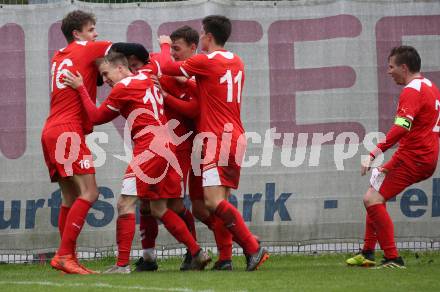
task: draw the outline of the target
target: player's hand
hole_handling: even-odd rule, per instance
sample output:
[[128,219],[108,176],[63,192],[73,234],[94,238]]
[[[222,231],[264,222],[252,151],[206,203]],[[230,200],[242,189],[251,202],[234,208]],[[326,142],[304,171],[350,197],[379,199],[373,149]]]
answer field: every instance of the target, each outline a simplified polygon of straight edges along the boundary
[[167,35],[160,35],[158,39],[159,45],[166,44],[170,44],[171,46],[172,42],[171,38]]
[[363,161],[362,160],[361,167],[361,176],[367,175],[365,174],[370,170],[371,166],[371,162],[375,159],[373,157],[369,156],[368,158]]
[[81,74],[77,71],[77,75],[72,74],[70,71],[66,71],[65,75],[63,79],[64,83],[65,84],[73,88],[73,89],[77,89],[79,87],[83,85],[83,79]]
[[159,87],[157,88],[162,89],[160,84],[159,79],[156,75],[151,75],[149,76],[154,84],[154,86]]
[[186,83],[188,79],[186,77],[180,76],[176,76],[173,78],[175,78],[177,82],[181,84],[185,84]]

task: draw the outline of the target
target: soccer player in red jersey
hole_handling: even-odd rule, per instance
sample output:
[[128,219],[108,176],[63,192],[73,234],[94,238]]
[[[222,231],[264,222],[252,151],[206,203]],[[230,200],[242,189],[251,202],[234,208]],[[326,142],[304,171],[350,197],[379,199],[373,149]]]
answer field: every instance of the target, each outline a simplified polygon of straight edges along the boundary
[[439,145],[440,93],[436,85],[431,81],[423,77],[420,72],[421,64],[421,59],[418,53],[412,46],[400,46],[392,49],[388,59],[388,74],[392,77],[396,84],[405,86],[400,95],[394,124],[385,137],[370,154],[368,159],[363,162],[361,168],[361,175],[365,175],[376,157],[397,143],[400,145],[390,160],[383,165],[373,169],[370,181],[370,186],[363,199],[365,207],[367,211],[365,236],[363,250],[356,256],[347,260],[348,265],[371,266],[376,264],[374,258],[374,251],[377,240],[384,252],[384,259],[378,268],[405,268],[404,261],[399,255],[395,245],[393,223],[385,207],[385,202],[396,196],[403,190],[413,184],[428,179],[434,173],[437,164]]
[[[195,176],[191,168],[189,174],[189,179],[188,184],[189,190],[189,194],[192,204],[192,210],[195,217],[206,225],[213,231],[219,253],[219,260],[213,265],[213,270],[232,270],[232,235],[225,227],[220,220],[211,215],[204,202],[202,183],[201,176]],[[172,33],[170,37],[162,36],[159,39],[161,46],[161,51],[165,54],[170,54],[175,61],[183,61],[195,55],[199,39],[198,32],[188,26],[183,26]],[[185,103],[180,98],[165,98],[165,104],[171,113],[178,112],[194,120],[194,114],[197,114],[196,125],[200,122],[198,115],[199,111],[198,98],[194,98]],[[193,80],[180,77],[173,78],[165,75],[160,80],[165,91],[174,89],[184,88],[188,96],[198,96],[196,84]],[[187,163],[189,168],[192,144],[192,140],[189,148],[183,157],[188,157]],[[183,123],[189,124],[191,122],[184,119],[179,119]],[[183,96],[178,92],[172,94],[175,96]],[[186,257],[184,262],[190,262],[190,258]]]
[[[182,137],[192,130],[193,126],[192,119],[198,115],[199,109],[197,100],[193,91],[189,92],[185,83],[177,82],[174,77],[160,75],[160,67],[154,53],[150,60],[148,51],[140,44],[117,43],[113,45],[112,50],[122,53],[127,57],[130,68],[132,72],[142,72],[155,79],[161,85],[165,103],[180,104],[183,114],[177,112],[168,106],[165,109],[165,115],[168,120],[176,119],[179,123],[174,130],[177,136]],[[148,201],[142,200],[140,211],[140,226],[141,242],[143,250],[143,255],[136,263],[136,271],[153,271],[158,269],[156,259],[155,245],[158,232],[158,225],[156,220],[151,214]],[[191,212],[187,210],[183,202],[183,197],[185,192],[187,179],[190,166],[192,141],[188,139],[176,146],[176,156],[183,175],[178,182],[181,192],[181,196],[174,198],[168,200],[168,207],[178,214],[185,223],[196,241],[195,222]],[[184,261],[181,266],[180,270],[187,270],[191,269],[192,255],[188,250]],[[164,177],[164,184],[177,184],[173,177]],[[197,40],[193,41],[193,52],[195,52],[198,41],[198,33],[193,30],[193,37],[196,36]],[[160,78],[156,78],[159,74]]]
[[[135,201],[129,192],[136,192],[137,196],[143,199],[149,200],[152,215],[157,219],[162,221],[166,229],[180,242],[186,245],[192,256],[191,268],[195,270],[201,270],[211,261],[210,257],[203,251],[194,239],[183,221],[177,214],[167,207],[167,200],[180,196],[179,176],[175,170],[180,170],[172,144],[179,145],[178,137],[171,137],[163,107],[163,98],[159,90],[147,75],[141,72],[135,75],[128,69],[128,62],[124,55],[113,52],[98,61],[98,67],[104,81],[112,87],[112,91],[98,109],[89,98],[86,88],[82,84],[81,75],[77,76],[68,73],[65,82],[80,92],[81,100],[88,115],[94,124],[102,124],[110,121],[119,115],[124,116],[130,126],[132,139],[134,144],[133,153],[133,158],[128,167],[123,181],[122,194],[118,201],[117,239],[118,247],[118,262],[106,272],[109,273],[129,273],[129,256],[135,231]],[[165,183],[164,177],[175,177],[171,183]],[[121,204],[125,208],[118,208]]]
[[93,14],[78,10],[71,12],[64,17],[61,28],[68,43],[66,47],[57,51],[51,61],[51,91],[50,112],[43,129],[41,140],[45,159],[52,182],[58,182],[63,198],[58,221],[59,230],[61,237],[61,244],[51,263],[53,267],[66,273],[85,274],[94,273],[78,263],[75,250],[76,241],[82,228],[89,209],[98,197],[98,191],[95,179],[95,170],[93,166],[91,153],[85,142],[85,135],[92,132],[93,125],[83,111],[81,103],[77,92],[63,83],[63,76],[67,70],[79,71],[84,77],[84,83],[92,98],[94,103],[96,99],[96,87],[98,72],[94,63],[95,59],[103,57],[112,44],[106,41],[94,41],[98,35],[95,29],[96,18]]
[[245,76],[243,62],[238,56],[224,49],[224,45],[230,36],[231,30],[231,23],[228,18],[218,15],[206,16],[202,21],[202,30],[200,40],[201,48],[207,54],[198,54],[182,62],[173,62],[161,56],[161,70],[166,75],[184,76],[188,78],[195,76],[199,94],[201,111],[198,131],[207,134],[203,142],[203,154],[202,171],[204,198],[205,203],[211,215],[215,215],[233,235],[234,239],[243,249],[247,257],[247,271],[256,270],[268,257],[267,251],[261,247],[254,235],[250,232],[238,210],[227,200],[231,188],[236,189],[238,185],[240,173],[240,166],[246,147],[246,141],[240,115],[240,107]]

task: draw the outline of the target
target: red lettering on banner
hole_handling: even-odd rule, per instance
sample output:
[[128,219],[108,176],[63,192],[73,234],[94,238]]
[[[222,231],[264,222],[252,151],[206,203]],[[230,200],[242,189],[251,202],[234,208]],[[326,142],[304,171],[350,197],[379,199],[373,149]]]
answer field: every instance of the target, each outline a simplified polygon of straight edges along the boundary
[[0,28],[0,62],[3,71],[0,75],[0,99],[2,102],[0,109],[0,149],[4,156],[10,159],[18,159],[23,155],[26,149],[26,79],[25,56],[25,38],[23,29],[18,25],[14,23],[8,23]]
[[151,28],[147,22],[141,20],[137,20],[135,21],[134,21],[128,26],[126,35],[127,41],[128,42],[140,43],[141,44],[150,52],[152,51],[152,32]]
[[[277,21],[271,24],[268,31],[270,75],[270,113],[271,127],[276,127],[278,132],[301,133],[320,133],[335,132],[335,136],[343,132],[355,132],[362,140],[365,134],[365,128],[358,122],[339,122],[308,124],[299,125],[296,120],[296,92],[336,88],[349,88],[355,83],[356,77],[355,71],[350,66],[341,66],[305,69],[295,69],[294,48],[296,42],[305,41],[313,41],[346,37],[356,37],[361,33],[362,27],[360,21],[355,17],[348,14],[316,19],[290,20]],[[310,140],[312,135],[308,135]],[[335,143],[333,139],[330,143]]]
[[[387,132],[392,125],[396,111],[398,97],[402,87],[395,84],[392,78],[387,74],[388,62],[388,57],[392,48],[397,46],[402,45],[402,37],[405,35],[440,35],[440,15],[425,16],[407,16],[385,17],[380,19],[376,25],[377,64],[378,88],[378,107],[379,131],[383,132]],[[424,75],[435,83],[440,85],[440,71],[434,72],[424,72]],[[422,57],[422,61],[429,62]]]

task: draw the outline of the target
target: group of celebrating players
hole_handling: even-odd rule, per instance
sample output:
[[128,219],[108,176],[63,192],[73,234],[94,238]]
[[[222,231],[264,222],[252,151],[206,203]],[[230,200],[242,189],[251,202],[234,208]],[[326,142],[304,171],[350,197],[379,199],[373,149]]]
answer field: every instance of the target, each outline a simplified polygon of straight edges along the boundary
[[[135,232],[135,218],[136,204],[140,202],[140,230],[143,255],[136,263],[136,271],[153,271],[158,269],[155,250],[159,219],[170,233],[188,249],[180,270],[203,270],[211,261],[211,257],[198,245],[194,217],[206,225],[213,232],[219,254],[212,270],[232,270],[232,246],[234,241],[241,246],[246,257],[246,271],[256,271],[270,256],[256,236],[251,233],[237,209],[227,201],[231,190],[238,187],[241,163],[246,147],[246,139],[240,116],[240,107],[245,77],[244,66],[241,58],[223,48],[232,30],[230,19],[220,15],[207,16],[202,21],[201,33],[188,26],[181,27],[168,36],[159,36],[161,52],[149,54],[142,45],[134,43],[111,43],[107,41],[97,41],[96,20],[93,14],[78,10],[70,12],[63,18],[61,29],[69,45],[56,52],[51,62],[51,95],[50,112],[42,132],[42,146],[51,181],[59,184],[63,198],[58,223],[61,243],[51,263],[54,268],[70,274],[91,274],[98,273],[81,265],[76,256],[76,242],[91,206],[99,196],[92,156],[85,142],[85,135],[91,133],[94,125],[104,124],[121,115],[128,121],[133,147],[133,158],[126,170],[117,204],[116,236],[118,249],[117,262],[105,273],[130,273],[129,257]],[[362,174],[366,173],[377,154],[384,151],[400,140],[401,144],[393,162],[373,170],[371,186],[364,199],[367,212],[366,243],[362,252],[346,262],[350,265],[369,266],[374,264],[374,248],[378,240],[385,253],[384,267],[405,267],[395,248],[392,223],[385,208],[385,200],[394,196],[411,184],[430,177],[435,169],[438,152],[438,132],[425,130],[432,125],[436,127],[437,109],[427,109],[430,103],[437,105],[439,94],[434,84],[420,75],[420,56],[418,69],[407,60],[419,56],[413,48],[403,46],[394,50],[390,56],[390,74],[398,76],[400,84],[407,85],[402,93],[395,125],[387,135],[387,140],[371,153],[371,159],[363,163]],[[113,88],[108,97],[96,108],[96,87],[100,79]],[[417,151],[412,144],[414,139],[424,147],[421,155],[407,157]],[[195,152],[200,154],[200,175],[191,161]],[[192,204],[192,210],[188,210],[183,203],[183,194],[188,191]],[[406,150],[401,150],[403,140]],[[198,48],[203,52],[197,55]]]

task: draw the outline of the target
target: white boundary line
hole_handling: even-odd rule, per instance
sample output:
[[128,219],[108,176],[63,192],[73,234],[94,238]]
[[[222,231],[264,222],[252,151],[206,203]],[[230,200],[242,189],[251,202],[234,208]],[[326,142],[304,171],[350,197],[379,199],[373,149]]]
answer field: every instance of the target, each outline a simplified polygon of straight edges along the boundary
[[144,291],[159,291],[182,292],[215,292],[211,289],[207,290],[194,290],[187,288],[165,288],[157,287],[135,286],[127,286],[113,285],[99,282],[95,283],[59,283],[47,281],[0,281],[0,285],[38,285],[42,286],[63,287],[91,287],[100,288],[123,289],[128,290],[130,289]]

